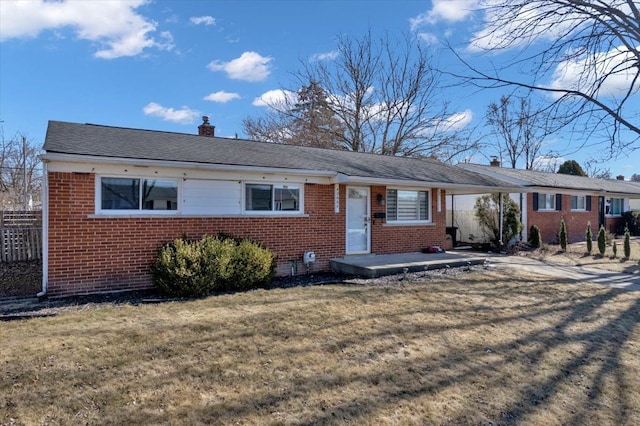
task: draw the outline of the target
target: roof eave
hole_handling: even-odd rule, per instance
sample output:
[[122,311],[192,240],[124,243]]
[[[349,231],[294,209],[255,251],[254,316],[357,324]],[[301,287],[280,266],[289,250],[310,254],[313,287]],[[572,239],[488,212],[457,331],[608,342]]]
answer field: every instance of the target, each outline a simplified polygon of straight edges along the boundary
[[332,178],[339,174],[335,171],[323,170],[293,169],[256,166],[204,163],[177,161],[138,159],[121,157],[107,157],[86,155],[59,153],[46,153],[41,156],[42,162],[51,162],[92,163],[110,165],[137,165],[174,168],[183,168],[200,170],[219,171],[231,171],[286,174],[291,175],[299,175],[319,177],[327,177]]

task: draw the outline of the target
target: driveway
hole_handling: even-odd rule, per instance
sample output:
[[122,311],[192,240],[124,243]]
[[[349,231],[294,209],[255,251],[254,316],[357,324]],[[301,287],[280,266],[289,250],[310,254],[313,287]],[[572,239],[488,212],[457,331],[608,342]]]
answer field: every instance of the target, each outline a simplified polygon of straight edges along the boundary
[[615,272],[607,271],[599,269],[557,264],[538,260],[520,256],[490,256],[487,262],[487,266],[504,269],[509,268],[518,271],[522,271],[539,275],[544,275],[558,278],[571,279],[578,281],[600,284],[632,291],[640,291],[640,276]]

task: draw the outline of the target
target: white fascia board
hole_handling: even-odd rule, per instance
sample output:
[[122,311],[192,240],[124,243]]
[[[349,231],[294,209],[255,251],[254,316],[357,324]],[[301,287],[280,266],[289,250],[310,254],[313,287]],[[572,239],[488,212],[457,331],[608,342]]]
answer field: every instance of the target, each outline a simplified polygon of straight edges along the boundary
[[636,198],[640,199],[640,193],[615,192],[602,189],[589,188],[583,189],[564,188],[556,187],[529,186],[526,192],[559,193],[569,195],[591,195],[618,198]]
[[249,174],[253,175],[257,174],[300,177],[302,181],[311,183],[328,184],[333,183],[332,179],[339,174],[334,171],[277,168],[269,167],[244,166],[173,161],[165,161],[110,157],[91,156],[71,154],[47,153],[41,156],[41,160],[49,164],[49,171],[91,173],[100,173],[100,170],[114,170],[114,166],[134,168],[126,172],[134,173],[134,169],[143,175],[145,169],[158,168],[186,178],[206,178],[206,173],[219,172],[227,174],[229,178],[239,178],[239,176]]
[[409,187],[438,188],[445,189],[448,193],[459,194],[478,194],[490,192],[521,192],[523,188],[517,187],[503,187],[487,186],[467,184],[455,184],[444,182],[421,181],[417,180],[409,180],[382,178],[377,178],[358,176],[349,176],[342,174],[338,174],[333,183],[386,186]]

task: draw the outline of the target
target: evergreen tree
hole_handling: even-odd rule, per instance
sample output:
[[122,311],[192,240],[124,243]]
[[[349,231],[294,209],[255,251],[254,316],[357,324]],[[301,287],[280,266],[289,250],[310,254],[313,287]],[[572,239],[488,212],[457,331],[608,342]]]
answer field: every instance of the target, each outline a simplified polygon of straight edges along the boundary
[[587,176],[587,175],[580,165],[574,160],[567,160],[560,166],[557,173],[560,174],[564,174],[580,176]]
[[297,102],[294,106],[291,112],[293,115],[290,125],[291,136],[287,143],[298,145],[311,146],[323,148],[338,149],[341,147],[340,141],[343,139],[343,127],[340,121],[335,116],[328,103],[326,94],[323,88],[315,81],[311,81],[309,85],[301,88],[297,93]]
[[531,246],[535,248],[540,248],[542,245],[540,229],[536,225],[532,225],[530,228],[529,232],[528,241]]
[[601,226],[599,230],[597,239],[598,247],[599,252],[601,256],[604,256],[606,249],[606,232],[604,226]]
[[626,259],[630,258],[631,251],[630,238],[630,233],[628,227],[625,227],[624,238],[624,255]]
[[559,237],[560,245],[562,250],[566,252],[568,242],[568,238],[566,226],[564,219],[561,219]]
[[613,254],[613,258],[616,258],[617,256],[617,245],[616,241],[613,241],[612,250]]
[[589,222],[588,221],[587,225],[585,237],[586,240],[587,252],[588,255],[591,255],[592,251],[593,233],[592,235],[591,223]]

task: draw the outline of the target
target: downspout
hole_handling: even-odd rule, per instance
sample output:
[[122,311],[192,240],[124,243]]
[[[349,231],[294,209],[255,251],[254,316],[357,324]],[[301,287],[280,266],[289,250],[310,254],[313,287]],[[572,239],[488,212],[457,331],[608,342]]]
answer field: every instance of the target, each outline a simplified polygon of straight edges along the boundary
[[502,239],[503,237],[503,224],[504,216],[503,212],[504,208],[503,199],[503,194],[501,191],[499,194],[499,250],[502,251],[503,243]]
[[38,298],[45,297],[47,293],[48,279],[48,236],[49,224],[48,219],[49,215],[48,178],[47,161],[42,161],[43,176],[41,192],[42,206],[42,239],[43,243],[42,248],[42,291],[36,294]]

